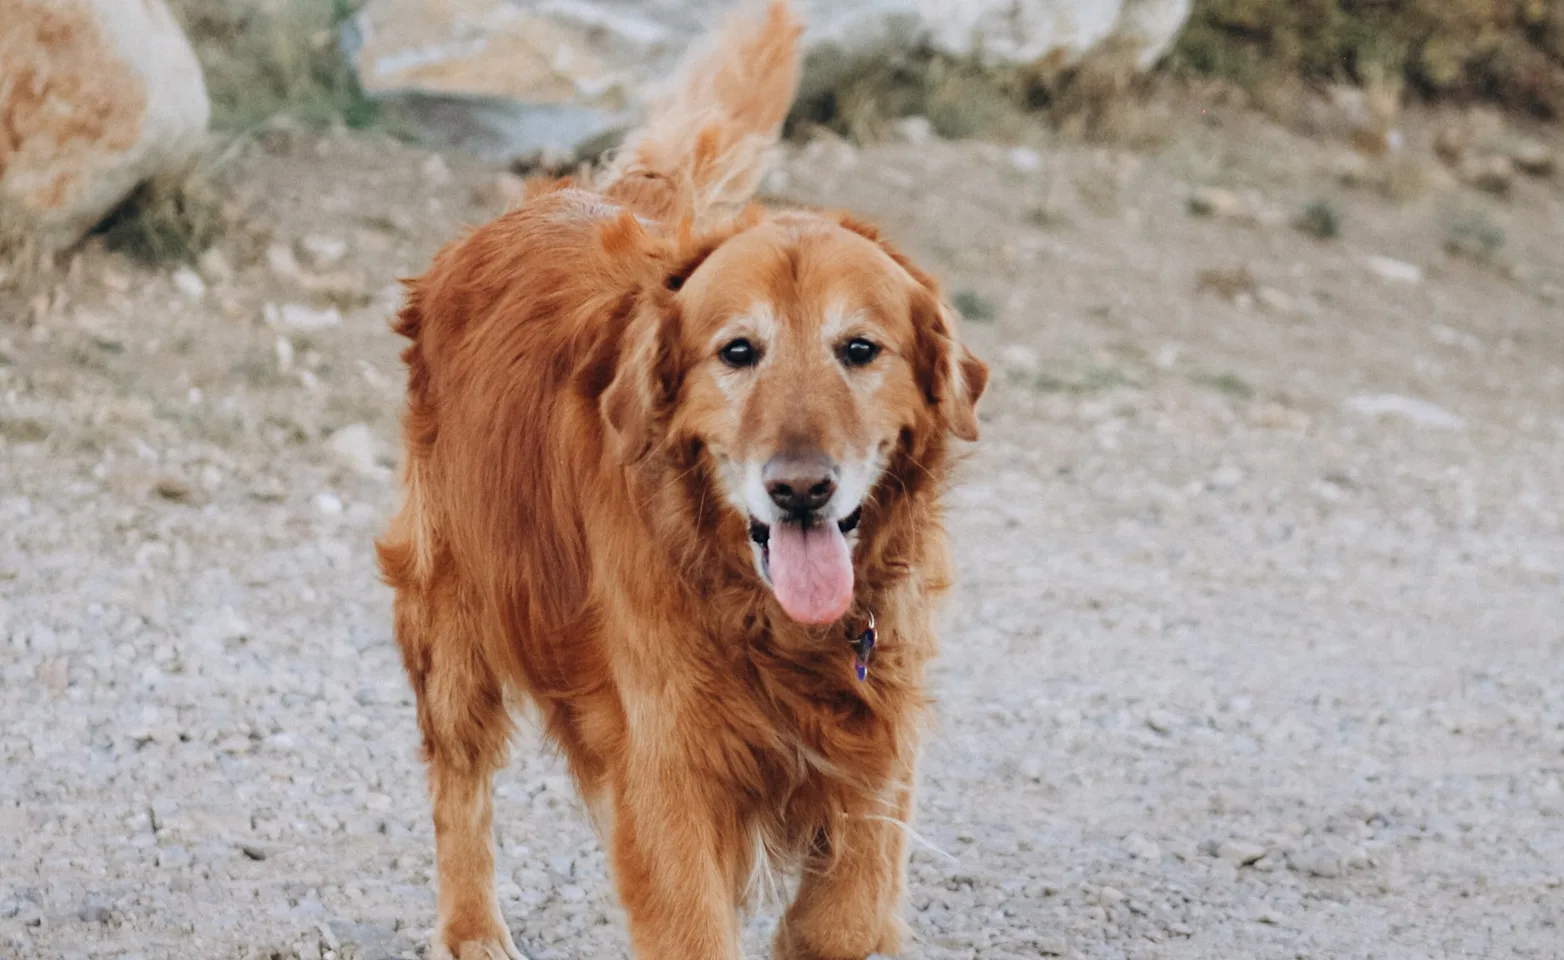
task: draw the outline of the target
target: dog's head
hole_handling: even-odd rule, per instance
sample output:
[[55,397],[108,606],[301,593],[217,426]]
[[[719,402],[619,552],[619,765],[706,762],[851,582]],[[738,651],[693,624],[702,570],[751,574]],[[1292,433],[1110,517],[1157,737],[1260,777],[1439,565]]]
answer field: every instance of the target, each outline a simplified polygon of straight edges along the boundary
[[987,382],[987,367],[956,340],[950,313],[932,281],[865,226],[803,213],[773,217],[727,239],[669,282],[675,291],[658,310],[638,316],[627,331],[614,378],[600,402],[610,433],[627,459],[640,459],[658,447],[696,449],[706,461],[718,496],[740,519],[756,568],[790,618],[806,623],[831,623],[848,611],[853,593],[852,543],[867,500],[898,495],[880,481],[897,455],[930,449],[929,438],[977,439],[976,404]]

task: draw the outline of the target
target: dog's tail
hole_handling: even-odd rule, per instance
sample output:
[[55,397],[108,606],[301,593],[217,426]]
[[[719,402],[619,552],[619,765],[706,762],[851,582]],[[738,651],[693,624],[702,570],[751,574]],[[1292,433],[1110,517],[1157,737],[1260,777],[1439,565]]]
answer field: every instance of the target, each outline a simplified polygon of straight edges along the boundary
[[764,10],[734,14],[726,25],[693,46],[667,88],[653,102],[646,122],[632,133],[598,180],[599,189],[644,217],[667,222],[693,221],[694,226],[737,213],[755,196],[796,91],[800,69],[799,42],[802,28],[787,0],[772,0]]

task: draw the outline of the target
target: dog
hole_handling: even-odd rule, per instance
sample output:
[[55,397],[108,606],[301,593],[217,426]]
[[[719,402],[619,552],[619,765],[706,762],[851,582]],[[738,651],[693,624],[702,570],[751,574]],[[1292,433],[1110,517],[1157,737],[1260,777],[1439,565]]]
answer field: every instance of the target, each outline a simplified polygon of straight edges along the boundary
[[902,941],[907,827],[913,816],[926,664],[936,649],[934,613],[952,578],[939,502],[964,441],[975,441],[987,367],[957,339],[956,317],[931,278],[866,225],[844,214],[761,208],[752,201],[796,90],[801,27],[785,1],[734,17],[686,60],[673,87],[603,169],[574,178],[533,181],[519,206],[444,248],[409,288],[393,329],[409,340],[403,505],[376,546],[382,574],[395,591],[394,630],[416,698],[436,833],[438,916],[431,956],[464,960],[520,958],[500,911],[494,880],[491,777],[506,760],[512,698],[534,705],[543,730],[560,748],[606,850],[639,960],[730,960],[739,956],[739,923],[756,871],[777,869],[797,878],[771,954],[780,960],[837,960],[895,953]]

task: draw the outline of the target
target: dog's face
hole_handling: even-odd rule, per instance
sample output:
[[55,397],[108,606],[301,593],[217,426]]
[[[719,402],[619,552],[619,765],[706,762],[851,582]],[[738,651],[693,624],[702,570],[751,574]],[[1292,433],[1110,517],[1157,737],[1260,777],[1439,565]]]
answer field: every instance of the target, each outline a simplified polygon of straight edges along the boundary
[[[678,385],[657,433],[697,442],[713,464],[721,499],[742,519],[757,570],[791,618],[806,623],[829,623],[841,617],[852,603],[852,543],[865,501],[873,494],[898,444],[927,430],[976,440],[975,404],[986,383],[987,369],[954,339],[949,316],[928,279],[862,229],[814,216],[788,215],[765,222],[726,241],[700,263],[677,292],[674,320],[664,322],[656,336],[678,341],[671,358],[665,342],[661,351],[664,386]],[[625,364],[644,364],[652,359],[644,349],[624,356],[616,388],[622,385]],[[611,426],[615,423],[616,401],[612,386],[603,404]],[[656,389],[636,392],[655,404]]]

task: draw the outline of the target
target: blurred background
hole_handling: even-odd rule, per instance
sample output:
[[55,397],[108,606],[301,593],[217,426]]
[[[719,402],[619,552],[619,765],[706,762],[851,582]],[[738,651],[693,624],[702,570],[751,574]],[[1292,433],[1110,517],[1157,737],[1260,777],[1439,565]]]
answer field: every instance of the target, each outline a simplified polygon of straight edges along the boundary
[[[908,907],[912,958],[1281,958],[1557,956],[1564,911],[1564,151],[1564,2],[1545,0],[797,0],[809,24],[807,71],[764,200],[846,208],[876,223],[937,275],[994,375],[975,447],[948,516],[962,576],[944,631]],[[349,959],[420,957],[433,919],[432,844],[412,710],[371,545],[394,504],[402,373],[387,319],[440,244],[520,201],[526,175],[567,172],[611,149],[692,37],[726,11],[717,0],[0,0],[0,864],[0,957]],[[525,730],[498,789],[502,901],[518,942],[536,960],[626,955],[600,852],[561,767]],[[775,911],[761,909],[747,931],[759,957]]]

